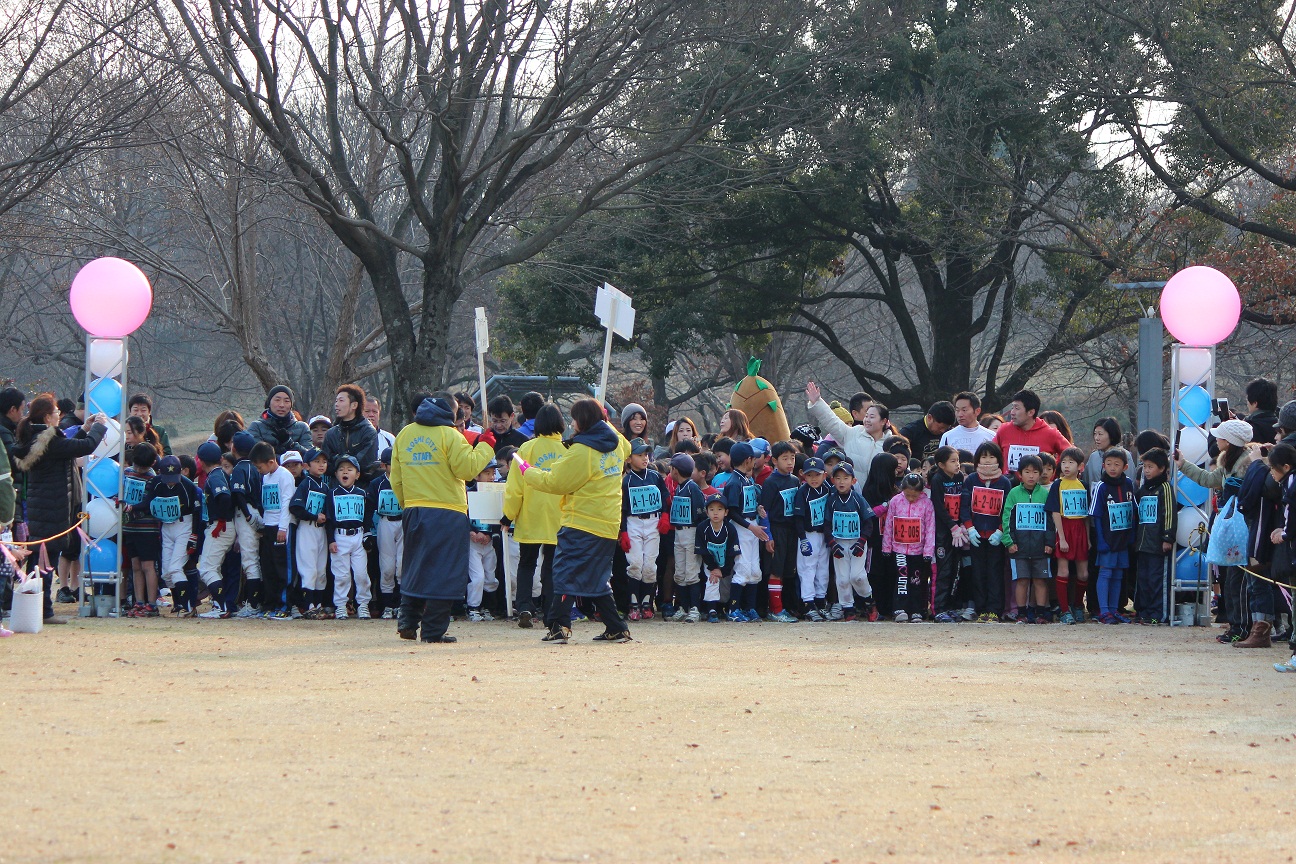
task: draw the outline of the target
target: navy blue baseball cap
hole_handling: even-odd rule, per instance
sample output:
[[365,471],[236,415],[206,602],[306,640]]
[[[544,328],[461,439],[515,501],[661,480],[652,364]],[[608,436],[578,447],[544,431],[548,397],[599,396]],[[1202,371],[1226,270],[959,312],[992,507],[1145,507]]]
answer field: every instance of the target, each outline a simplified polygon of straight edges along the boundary
[[388,447],[383,449],[379,455],[378,462],[385,464],[391,464],[392,456],[392,448]]
[[651,452],[652,448],[644,439],[636,438],[630,442],[632,456]]
[[731,448],[729,453],[731,465],[736,466],[741,465],[749,459],[753,458],[755,454],[751,445],[746,442],[736,442]]
[[335,471],[344,463],[348,463],[355,467],[359,472],[360,468],[359,460],[355,457],[350,455],[344,455],[339,457],[334,469]]
[[173,455],[169,455],[162,458],[157,464],[157,474],[164,482],[173,483],[178,482],[181,475],[181,464],[179,458]]
[[202,444],[197,448],[196,455],[197,459],[205,464],[218,464],[221,460],[222,453],[219,445],[214,442],[209,441]]
[[705,508],[714,503],[718,503],[727,507],[726,503],[721,495],[717,493],[706,496],[704,503]]
[[835,475],[839,472],[844,472],[853,478],[855,475],[852,464],[847,461],[843,461],[833,468],[833,474]]
[[824,473],[826,469],[823,460],[816,457],[810,457],[805,460],[802,467],[802,474],[813,473]]
[[233,449],[238,453],[246,455],[250,452],[257,442],[255,438],[249,433],[241,430],[232,437],[231,442]]

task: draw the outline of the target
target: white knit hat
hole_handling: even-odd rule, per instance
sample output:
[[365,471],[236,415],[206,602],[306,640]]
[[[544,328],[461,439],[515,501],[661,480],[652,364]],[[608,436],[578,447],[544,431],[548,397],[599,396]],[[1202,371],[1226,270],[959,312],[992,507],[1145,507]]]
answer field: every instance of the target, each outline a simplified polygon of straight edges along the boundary
[[1252,441],[1254,433],[1252,426],[1245,421],[1237,419],[1229,419],[1219,424],[1211,433],[1218,439],[1224,440],[1235,446],[1243,446]]

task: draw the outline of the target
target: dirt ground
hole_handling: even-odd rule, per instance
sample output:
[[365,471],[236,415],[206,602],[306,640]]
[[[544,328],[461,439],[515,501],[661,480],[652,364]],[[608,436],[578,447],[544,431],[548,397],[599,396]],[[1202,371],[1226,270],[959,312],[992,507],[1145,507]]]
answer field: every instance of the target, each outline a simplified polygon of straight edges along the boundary
[[1213,630],[1085,626],[830,624],[638,624],[632,645],[591,644],[598,625],[580,624],[570,646],[544,646],[540,634],[500,623],[451,625],[457,646],[398,641],[391,623],[163,620],[87,620],[0,642],[0,802],[0,862],[460,862],[670,861],[815,862],[1000,860],[1061,861],[1288,861],[1296,831],[1290,782],[1296,770],[1292,706],[1296,678],[1269,670],[1282,651],[1244,651],[1216,645]]

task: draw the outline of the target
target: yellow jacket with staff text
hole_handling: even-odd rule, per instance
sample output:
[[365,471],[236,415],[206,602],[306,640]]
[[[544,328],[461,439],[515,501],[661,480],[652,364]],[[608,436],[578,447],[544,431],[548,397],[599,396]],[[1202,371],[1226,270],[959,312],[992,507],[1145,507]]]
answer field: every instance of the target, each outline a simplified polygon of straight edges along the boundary
[[618,537],[620,523],[623,467],[630,450],[629,442],[604,421],[572,438],[566,453],[551,463],[549,469],[527,470],[522,479],[530,489],[561,495],[561,526],[577,529],[603,538],[614,539]]
[[391,486],[402,508],[421,507],[441,508],[463,513],[467,511],[465,481],[474,479],[494,457],[493,449],[486,442],[472,446],[453,424],[453,415],[441,401],[429,398],[423,401],[416,412],[415,422],[404,427],[397,436],[393,447],[390,477]]
[[[526,487],[520,471],[510,470],[507,477],[504,501],[504,516],[513,523],[514,538],[518,543],[554,545],[561,520],[561,496]],[[568,452],[558,434],[536,436],[520,446],[516,453],[534,468],[547,469]]]

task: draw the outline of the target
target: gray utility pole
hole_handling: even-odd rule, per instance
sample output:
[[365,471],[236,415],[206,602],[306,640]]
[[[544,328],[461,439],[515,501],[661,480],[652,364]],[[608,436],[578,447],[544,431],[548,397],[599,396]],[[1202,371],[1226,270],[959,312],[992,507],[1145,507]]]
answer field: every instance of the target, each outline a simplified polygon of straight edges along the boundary
[[[1148,306],[1139,321],[1138,364],[1138,394],[1137,417],[1138,429],[1163,429],[1164,375],[1163,351],[1164,329],[1154,307]],[[1164,281],[1115,283],[1110,286],[1117,290],[1161,290],[1166,285]]]

